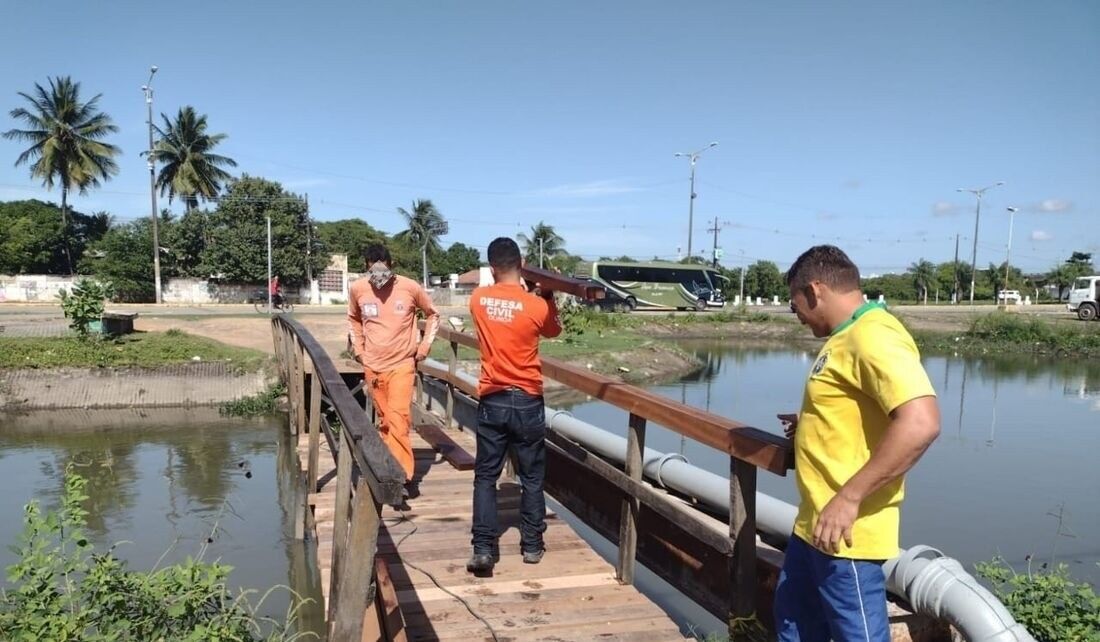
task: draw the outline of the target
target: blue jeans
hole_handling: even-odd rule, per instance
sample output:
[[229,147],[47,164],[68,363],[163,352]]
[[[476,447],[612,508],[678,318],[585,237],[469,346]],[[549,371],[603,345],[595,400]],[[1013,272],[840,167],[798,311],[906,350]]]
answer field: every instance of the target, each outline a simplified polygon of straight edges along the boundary
[[784,563],[775,593],[774,610],[778,642],[850,642],[890,642],[884,574],[881,562],[832,557],[816,549],[792,534],[786,550]]
[[521,547],[524,552],[536,552],[544,549],[542,535],[546,528],[545,517],[545,503],[543,487],[546,463],[545,444],[546,428],[544,404],[541,396],[534,396],[515,388],[484,396],[479,402],[473,504],[472,545],[475,554],[492,554],[498,551],[497,483],[510,448],[515,453],[521,489]]

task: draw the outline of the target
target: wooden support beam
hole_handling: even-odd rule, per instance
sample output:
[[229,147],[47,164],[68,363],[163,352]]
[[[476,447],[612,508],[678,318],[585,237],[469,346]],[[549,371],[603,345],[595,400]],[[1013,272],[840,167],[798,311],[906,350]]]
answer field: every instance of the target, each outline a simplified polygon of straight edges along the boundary
[[[639,498],[629,494],[623,499],[619,544],[619,556],[617,570],[619,581],[625,584],[632,584],[634,580],[637,537],[639,527],[638,520],[640,512]],[[627,447],[625,466],[626,476],[635,482],[641,483],[642,478],[642,464],[645,445],[646,419],[631,413],[629,420]]]

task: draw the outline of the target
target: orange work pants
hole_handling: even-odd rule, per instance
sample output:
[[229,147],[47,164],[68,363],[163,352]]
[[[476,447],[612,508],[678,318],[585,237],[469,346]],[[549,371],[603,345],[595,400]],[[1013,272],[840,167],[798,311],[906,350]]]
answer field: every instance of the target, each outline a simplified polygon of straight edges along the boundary
[[364,367],[365,381],[373,402],[378,430],[383,441],[405,472],[407,481],[413,478],[415,465],[410,435],[411,421],[411,407],[415,377],[415,362],[411,359],[387,372],[377,372]]

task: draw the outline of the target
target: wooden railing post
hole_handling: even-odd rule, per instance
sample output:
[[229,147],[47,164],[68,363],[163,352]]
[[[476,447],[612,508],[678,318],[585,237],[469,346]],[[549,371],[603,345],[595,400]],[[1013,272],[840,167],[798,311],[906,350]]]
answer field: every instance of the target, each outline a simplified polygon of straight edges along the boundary
[[327,622],[333,623],[341,580],[340,576],[347,543],[348,519],[350,512],[353,458],[350,448],[354,446],[346,427],[341,427],[341,433],[337,442],[340,450],[336,453],[337,467],[336,505],[333,519],[333,539],[332,562],[330,568],[330,586]]
[[756,495],[757,470],[755,466],[730,456],[730,507],[729,516],[730,536],[733,546],[733,552],[729,560],[730,589],[731,593],[728,624],[730,640],[747,640],[747,633],[755,625],[756,603]]
[[340,587],[338,595],[332,597],[336,603],[335,618],[332,623],[330,639],[334,642],[361,640],[365,614],[370,607],[373,611],[372,589],[379,528],[381,521],[381,505],[373,496],[366,479],[360,479],[357,485],[347,542],[347,553],[342,562],[345,568],[340,570]]
[[310,493],[318,492],[317,483],[318,479],[320,435],[321,425],[321,407],[322,385],[315,365],[311,377],[309,414],[309,444],[307,468],[307,487]]
[[305,432],[306,428],[305,384],[306,368],[304,351],[300,341],[296,338],[294,344],[295,349],[294,354],[297,371],[296,379],[298,392],[298,408],[295,417],[296,424],[295,429],[296,434],[301,434]]
[[[632,584],[634,580],[640,501],[635,497],[628,495],[623,499],[620,528],[619,549],[619,557],[617,571],[619,581],[624,584]],[[645,445],[646,419],[631,413],[629,419],[629,427],[625,465],[625,472],[630,479],[640,482],[642,478],[642,468]]]
[[455,379],[457,372],[458,343],[452,340],[450,344],[451,351],[449,356],[448,365],[449,378],[446,388],[447,391],[445,424],[448,429],[453,428],[454,404],[454,393],[455,387],[453,382]]

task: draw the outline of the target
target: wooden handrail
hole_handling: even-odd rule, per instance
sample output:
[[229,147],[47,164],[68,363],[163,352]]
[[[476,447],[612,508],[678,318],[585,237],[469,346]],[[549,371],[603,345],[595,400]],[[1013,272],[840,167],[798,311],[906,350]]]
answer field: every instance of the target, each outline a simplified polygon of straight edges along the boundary
[[343,427],[359,447],[351,449],[353,457],[371,488],[372,495],[382,503],[391,504],[400,502],[405,478],[404,471],[392,456],[376,430],[370,424],[362,408],[352,395],[347,385],[324,349],[316,340],[298,321],[277,314],[271,322],[275,325],[285,325],[298,340],[302,348],[313,363],[313,376],[318,377],[325,395],[330,399]]
[[[542,357],[543,374],[572,388],[726,453],[740,460],[783,477],[793,466],[793,453],[789,439],[729,419],[712,414],[612,378],[570,365],[556,359]],[[443,340],[479,350],[480,346],[476,337],[441,326],[437,335]],[[456,378],[452,381],[447,372],[421,364],[421,371],[447,382],[469,395],[468,384]]]

